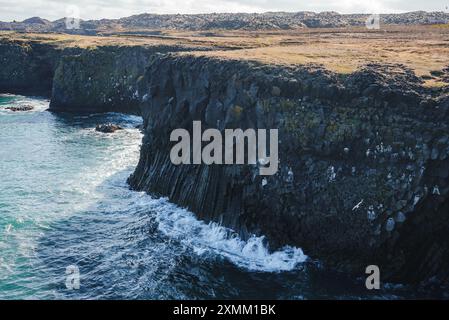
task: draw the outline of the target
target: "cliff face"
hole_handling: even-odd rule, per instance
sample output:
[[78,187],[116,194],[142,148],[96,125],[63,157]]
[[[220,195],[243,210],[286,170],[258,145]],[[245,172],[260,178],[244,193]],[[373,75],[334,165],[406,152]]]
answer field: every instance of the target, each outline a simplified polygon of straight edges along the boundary
[[33,94],[49,96],[51,92],[54,71],[61,55],[62,50],[47,44],[27,42],[2,40],[0,47],[0,91],[5,92],[16,93]]
[[144,73],[145,68],[153,56],[161,54],[186,50],[206,50],[205,48],[176,45],[132,46],[115,45],[111,46],[101,46],[92,48],[66,47],[38,42],[0,39],[0,92],[51,96],[50,110],[55,111],[84,112],[99,112],[116,111],[130,113],[139,113],[139,100],[137,99],[136,86],[137,81]]
[[78,112],[123,110],[126,105],[126,112],[137,112],[137,103],[134,85],[138,76],[142,75],[150,54],[144,48],[138,47],[133,48],[101,47],[89,50],[85,50],[78,54],[72,55],[66,55],[62,57],[55,72],[50,109],[56,111],[74,111]]
[[[363,274],[367,265],[376,264],[380,266],[383,279],[416,282],[434,277],[447,282],[449,262],[446,258],[449,253],[449,99],[446,92],[426,90],[414,73],[401,66],[370,65],[357,73],[343,77],[318,68],[296,69],[269,67],[248,63],[187,56],[169,55],[154,60],[138,84],[145,129],[140,161],[129,182],[133,188],[169,197],[171,201],[190,208],[202,219],[217,221],[238,231],[246,238],[252,233],[267,235],[273,247],[287,244],[301,246],[310,255],[338,269]],[[191,132],[194,119],[202,121],[203,128],[248,128],[279,129],[279,171],[273,176],[259,176],[257,165],[173,165],[170,160],[170,134],[173,129],[184,128]]]
[[50,110],[57,111],[91,112],[117,111],[131,113],[139,113],[139,105],[136,84],[139,77],[143,76],[145,68],[154,55],[191,49],[187,47],[161,45],[148,47],[132,46],[106,46],[89,49],[73,54],[67,54],[62,57],[56,69],[53,84]]

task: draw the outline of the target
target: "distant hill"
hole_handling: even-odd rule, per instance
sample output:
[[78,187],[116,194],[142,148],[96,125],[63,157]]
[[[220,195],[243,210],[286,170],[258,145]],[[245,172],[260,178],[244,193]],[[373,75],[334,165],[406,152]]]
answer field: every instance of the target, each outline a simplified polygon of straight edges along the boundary
[[[80,29],[68,29],[64,18],[52,22],[38,17],[29,18],[21,22],[0,22],[0,30],[11,30],[27,32],[57,32],[83,34],[96,34],[104,32],[138,30],[161,30],[165,29],[184,30],[210,30],[214,29],[237,30],[276,30],[302,28],[331,28],[353,26],[363,26],[369,15],[365,14],[341,14],[334,12],[323,12],[319,13],[309,12],[269,12],[265,13],[224,13],[202,14],[150,14],[146,13],[118,19],[108,19],[80,21]],[[430,12],[418,11],[399,14],[382,14],[380,23],[391,25],[413,25],[436,24],[449,24],[449,13],[441,12]]]
[[33,18],[29,18],[21,22],[24,24],[36,24],[45,25],[49,25],[52,23],[49,20],[43,19],[39,17],[31,17]]

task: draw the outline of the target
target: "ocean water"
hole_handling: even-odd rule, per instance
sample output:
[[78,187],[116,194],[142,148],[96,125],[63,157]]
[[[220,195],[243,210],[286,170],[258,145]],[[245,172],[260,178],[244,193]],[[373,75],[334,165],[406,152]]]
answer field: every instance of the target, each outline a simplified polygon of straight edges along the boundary
[[[207,224],[195,218],[193,214],[163,198],[158,199],[144,193],[129,190],[126,180],[137,164],[142,136],[136,126],[142,122],[139,117],[115,113],[83,115],[56,114],[46,111],[49,101],[40,98],[11,95],[0,95],[0,299],[265,299],[389,299],[409,297],[409,290],[402,285],[389,286],[374,293],[365,289],[364,279],[355,279],[322,270],[318,262],[312,260],[299,248],[287,247],[275,252],[268,252],[264,237],[254,237],[245,242],[232,231],[213,223]],[[115,122],[126,129],[112,134],[97,133],[94,129],[97,123]],[[79,269],[79,289],[67,286],[67,270]],[[12,112],[6,107],[23,104],[33,105],[35,110],[24,112]]]

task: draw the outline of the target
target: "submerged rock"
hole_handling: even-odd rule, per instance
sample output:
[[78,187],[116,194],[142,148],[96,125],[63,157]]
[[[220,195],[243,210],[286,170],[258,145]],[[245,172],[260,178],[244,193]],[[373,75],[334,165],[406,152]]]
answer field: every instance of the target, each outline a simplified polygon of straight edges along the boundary
[[30,105],[20,105],[22,106],[6,107],[6,109],[11,111],[16,112],[30,111],[34,109],[34,107]]
[[100,124],[96,126],[95,130],[99,132],[106,133],[113,133],[118,130],[122,130],[123,128],[117,125],[109,123],[110,124]]

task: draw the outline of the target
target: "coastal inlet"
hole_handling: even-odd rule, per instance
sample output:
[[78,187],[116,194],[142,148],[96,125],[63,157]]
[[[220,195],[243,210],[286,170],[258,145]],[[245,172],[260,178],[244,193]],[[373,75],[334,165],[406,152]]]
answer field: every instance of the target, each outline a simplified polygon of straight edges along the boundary
[[[373,293],[366,290],[363,282],[338,274],[321,270],[318,263],[307,258],[300,248],[289,247],[273,252],[268,251],[263,237],[253,237],[245,242],[230,230],[213,223],[208,224],[199,220],[191,213],[170,203],[164,198],[156,199],[144,193],[129,190],[126,180],[137,164],[142,134],[135,127],[142,123],[140,117],[115,113],[82,115],[54,114],[47,111],[48,100],[9,95],[0,95],[0,249],[0,299],[70,299],[77,298],[112,299],[164,299],[237,298],[242,297],[279,299],[408,297],[407,290],[401,286],[386,286],[381,290]],[[66,286],[66,268],[74,265],[80,269],[80,290],[69,290]],[[124,129],[111,134],[96,132],[94,127],[100,123],[115,123]],[[13,112],[7,107],[31,104],[33,111]]]

